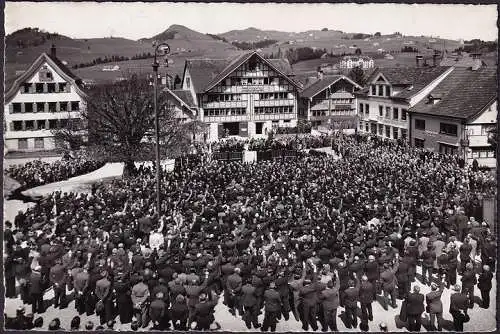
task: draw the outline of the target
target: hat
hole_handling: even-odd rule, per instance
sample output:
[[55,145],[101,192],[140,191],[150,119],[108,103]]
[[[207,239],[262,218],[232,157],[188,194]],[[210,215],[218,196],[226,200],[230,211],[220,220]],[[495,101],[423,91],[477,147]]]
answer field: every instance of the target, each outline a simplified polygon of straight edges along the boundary
[[461,291],[461,289],[460,285],[456,284],[453,288],[454,291],[459,292]]
[[201,293],[199,297],[200,301],[205,301],[207,299],[207,295],[205,293]]
[[[269,287],[272,289],[276,288],[276,286],[275,282],[270,282]],[[304,282],[305,284],[307,280],[305,280]]]
[[[179,294],[178,296],[177,294],[176,301],[176,302],[180,303],[184,302],[185,298],[183,295]],[[200,296],[201,298],[201,295]]]
[[431,283],[431,288],[432,290],[436,290],[437,288],[437,284],[434,282]]
[[161,292],[157,292],[156,294],[156,298],[161,299],[163,299],[164,295],[164,293],[160,291]]
[[25,307],[22,305],[20,305],[19,307],[18,305],[17,312],[22,313],[26,312],[25,311]]

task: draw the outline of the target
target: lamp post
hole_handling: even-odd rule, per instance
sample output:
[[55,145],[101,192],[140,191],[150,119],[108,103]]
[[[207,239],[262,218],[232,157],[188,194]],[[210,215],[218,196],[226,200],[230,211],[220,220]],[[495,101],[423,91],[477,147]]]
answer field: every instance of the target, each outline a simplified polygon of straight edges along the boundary
[[160,160],[160,155],[159,120],[157,104],[157,94],[158,72],[159,64],[157,60],[158,51],[163,51],[161,52],[165,55],[170,52],[170,48],[168,44],[164,43],[159,43],[161,44],[156,45],[154,55],[154,61],[152,65],[154,74],[154,79],[153,83],[154,87],[154,105],[155,127],[155,134],[156,144],[155,148],[156,158],[156,190],[157,212],[160,217],[161,204],[160,195],[160,171],[161,167]]

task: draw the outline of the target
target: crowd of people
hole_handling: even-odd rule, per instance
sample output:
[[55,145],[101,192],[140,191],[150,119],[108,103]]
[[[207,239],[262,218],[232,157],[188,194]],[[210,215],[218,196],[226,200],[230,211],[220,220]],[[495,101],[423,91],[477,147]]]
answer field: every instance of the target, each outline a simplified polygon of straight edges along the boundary
[[[293,318],[301,322],[303,330],[338,331],[337,318],[343,309],[346,328],[386,330],[388,326],[374,327],[372,306],[378,295],[384,309],[399,313],[412,332],[420,330],[422,313],[429,312],[433,329],[442,330],[443,317],[442,291],[453,288],[449,311],[452,316],[453,330],[461,331],[472,307],[475,285],[481,290],[481,307],[490,308],[489,296],[496,263],[496,242],[494,233],[483,219],[480,198],[495,193],[494,177],[482,172],[460,167],[458,159],[397,144],[389,144],[370,137],[342,136],[328,139],[340,159],[327,155],[302,155],[296,159],[252,163],[211,161],[206,163],[191,161],[175,172],[162,174],[161,211],[156,212],[155,176],[151,169],[141,168],[136,176],[97,185],[89,194],[56,192],[7,223],[4,231],[6,298],[21,298],[25,305],[31,304],[31,315],[21,306],[16,317],[6,321],[8,328],[23,329],[43,326],[43,320],[49,321],[48,329],[112,329],[117,319],[122,324],[131,323],[131,328],[211,330],[220,328],[214,312],[216,305],[223,303],[234,317],[251,329],[275,331],[278,323]],[[56,296],[49,302],[56,308],[67,308],[70,300],[74,300],[75,316],[71,324],[61,325],[61,319],[42,319],[47,308],[46,291],[51,288]],[[98,323],[79,324],[81,314],[97,315]],[[424,297],[419,288],[428,284],[432,291]],[[395,310],[397,298],[405,300],[400,310]]]
[[36,160],[30,161],[24,164],[12,165],[5,169],[6,174],[20,183],[22,188],[30,188],[67,179],[76,176],[88,173],[97,169],[103,166],[105,162],[89,159],[85,153],[81,152],[77,152],[70,155],[66,153],[62,159],[54,162],[45,162],[41,160]]

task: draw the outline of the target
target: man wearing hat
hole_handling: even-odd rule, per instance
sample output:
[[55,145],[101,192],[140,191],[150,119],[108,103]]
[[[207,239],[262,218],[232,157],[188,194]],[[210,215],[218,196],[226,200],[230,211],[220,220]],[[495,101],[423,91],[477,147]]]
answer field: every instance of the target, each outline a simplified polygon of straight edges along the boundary
[[236,267],[233,273],[227,277],[226,284],[226,288],[228,292],[228,306],[231,314],[235,315],[235,308],[242,314],[241,310],[242,310],[240,302],[240,298],[242,283],[242,279],[240,275],[240,268]]
[[340,281],[334,271],[334,273],[332,280],[328,281],[325,289],[321,291],[319,297],[321,301],[323,311],[322,324],[322,331],[328,331],[328,327],[332,331],[338,331],[337,326],[336,320],[337,314],[337,310],[340,302],[339,297]]
[[188,313],[188,309],[184,295],[178,294],[175,298],[170,310],[170,316],[175,330],[186,330],[187,328]]
[[132,302],[134,309],[134,315],[139,325],[145,328],[149,322],[148,317],[148,307],[147,302],[150,295],[149,288],[144,282],[142,275],[138,282],[132,287],[131,296]]
[[370,255],[369,254],[367,263],[365,265],[366,277],[367,275],[368,282],[370,282],[374,289],[373,290],[374,294],[373,297],[374,299],[377,293],[377,289],[381,288],[376,286],[380,283],[379,282],[380,272],[379,265],[374,255]]
[[260,324],[258,322],[258,318],[259,308],[258,301],[256,293],[256,287],[251,284],[251,278],[246,278],[245,283],[242,287],[241,292],[242,290],[241,303],[244,309],[244,320],[246,325],[248,329],[251,329],[252,324],[255,329],[260,328]]
[[431,283],[431,291],[426,296],[426,301],[427,305],[426,309],[430,316],[430,321],[431,331],[436,330],[435,322],[437,319],[437,330],[440,331],[442,330],[443,316],[442,318],[443,312],[443,305],[441,299],[445,284],[442,280],[439,284],[439,286],[434,282]]
[[365,331],[368,331],[368,321],[373,321],[372,304],[375,294],[375,288],[371,282],[369,282],[367,275],[362,275],[361,282],[359,290],[359,299],[361,306],[361,321],[360,328]]
[[165,314],[167,310],[167,306],[165,304],[163,300],[164,297],[163,292],[159,292],[155,295],[155,299],[151,302],[149,310],[149,315],[151,320],[153,324],[153,330],[161,330],[165,329]]
[[478,283],[478,287],[481,292],[481,297],[482,301],[481,306],[483,308],[489,308],[490,300],[490,291],[492,287],[492,282],[493,275],[489,266],[484,264],[483,269],[483,270],[479,276]]
[[437,260],[439,269],[438,274],[439,279],[440,281],[444,279],[448,288],[450,285],[450,279],[448,275],[449,271],[448,270],[449,260],[449,256],[447,252],[446,248],[443,248],[440,255],[438,256]]
[[108,273],[104,269],[101,273],[101,279],[96,282],[95,294],[97,298],[96,310],[100,318],[100,324],[102,325],[113,318],[113,314],[111,295],[111,282],[107,279]]
[[463,324],[468,317],[467,310],[468,312],[469,302],[467,296],[463,293],[461,293],[461,288],[458,284],[453,287],[454,293],[450,297],[450,307],[449,311],[453,318],[453,329],[460,332],[464,330]]
[[44,313],[43,300],[44,290],[42,286],[41,266],[37,265],[32,271],[29,278],[29,294],[31,295],[32,307],[32,313]]
[[432,281],[432,275],[433,271],[434,263],[436,259],[436,254],[433,248],[433,244],[429,243],[427,245],[427,249],[423,251],[421,255],[422,265],[422,282],[425,284],[430,284]]
[[384,264],[384,268],[380,276],[384,296],[383,301],[383,307],[386,311],[388,308],[388,297],[391,296],[391,304],[393,308],[396,308],[396,285],[397,279],[395,275],[398,269],[399,263],[398,260],[392,267],[387,263]]
[[204,279],[203,284],[199,285],[199,282],[197,278],[194,278],[190,283],[189,280],[186,286],[185,285],[186,296],[188,300],[187,304],[189,311],[189,321],[190,323],[193,319],[195,307],[199,300],[199,297],[203,290],[206,288],[208,280],[208,272],[206,272]]
[[215,321],[214,314],[214,309],[217,304],[217,300],[208,300],[207,294],[202,293],[199,298],[199,303],[195,305],[195,310],[193,316],[193,318],[196,323],[196,330],[209,330],[211,324]]
[[276,331],[277,319],[278,316],[281,312],[281,298],[279,293],[276,289],[276,284],[273,282],[271,282],[268,289],[264,292],[264,312],[265,310],[264,320],[262,326],[262,331],[266,331],[270,328],[272,332]]

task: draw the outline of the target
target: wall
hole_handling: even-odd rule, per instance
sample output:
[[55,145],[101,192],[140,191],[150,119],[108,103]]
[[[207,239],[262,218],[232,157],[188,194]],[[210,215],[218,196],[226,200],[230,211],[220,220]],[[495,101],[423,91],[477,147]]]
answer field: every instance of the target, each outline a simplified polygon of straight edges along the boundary
[[[421,114],[412,114],[412,144],[414,144],[414,138],[425,140],[423,147],[432,151],[439,152],[439,144],[441,143],[455,146],[460,150],[460,140],[462,137],[462,126],[460,120],[447,119],[437,118]],[[440,122],[458,125],[457,126],[457,135],[456,137],[443,134],[440,134]],[[415,128],[415,119],[420,119],[425,120],[425,130],[420,130]]]

